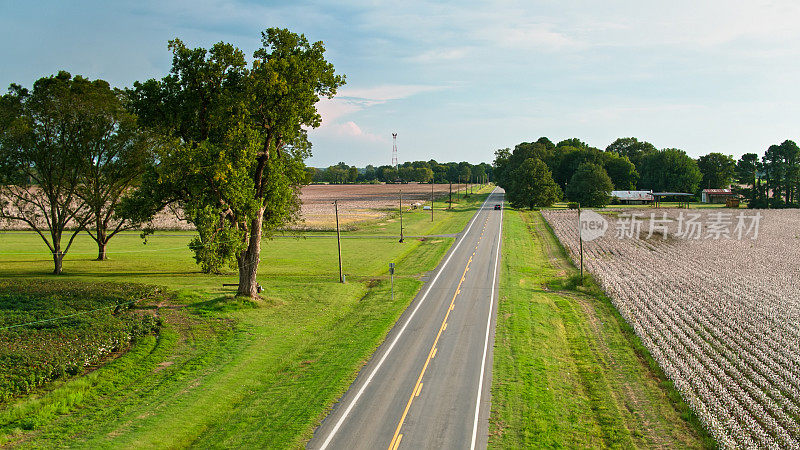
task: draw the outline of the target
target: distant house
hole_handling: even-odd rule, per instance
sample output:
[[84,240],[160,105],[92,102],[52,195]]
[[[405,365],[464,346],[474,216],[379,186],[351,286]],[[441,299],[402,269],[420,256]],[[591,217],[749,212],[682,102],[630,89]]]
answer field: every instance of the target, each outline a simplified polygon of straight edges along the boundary
[[726,203],[728,199],[733,199],[739,196],[730,189],[703,189],[701,196],[701,202],[706,203]]
[[653,202],[654,198],[651,191],[611,191],[611,196],[616,199],[623,204],[645,204]]

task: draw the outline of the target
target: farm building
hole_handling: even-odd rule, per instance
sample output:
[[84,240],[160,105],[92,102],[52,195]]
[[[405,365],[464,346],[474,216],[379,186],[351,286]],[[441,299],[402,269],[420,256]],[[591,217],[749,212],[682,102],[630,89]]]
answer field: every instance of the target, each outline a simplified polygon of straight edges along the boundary
[[626,204],[644,204],[652,202],[654,198],[651,191],[611,191],[611,196],[616,199],[621,203]]
[[728,199],[732,199],[738,196],[730,189],[703,189],[701,196],[701,201],[704,203],[726,203]]

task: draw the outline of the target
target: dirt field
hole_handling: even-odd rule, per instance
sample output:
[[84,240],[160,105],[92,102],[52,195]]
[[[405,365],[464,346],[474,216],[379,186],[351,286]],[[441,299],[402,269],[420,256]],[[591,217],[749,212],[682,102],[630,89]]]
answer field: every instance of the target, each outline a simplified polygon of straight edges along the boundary
[[[400,205],[400,194],[402,190],[403,208],[421,207],[431,201],[431,184],[381,184],[379,185],[311,185],[303,188],[301,196],[303,204],[302,209],[303,222],[292,227],[296,229],[327,229],[335,226],[334,200],[338,200],[340,225],[348,225],[367,220],[378,219],[393,210],[397,210]],[[437,199],[446,197],[451,187],[447,184],[433,184],[433,194]],[[456,185],[452,189],[456,192]]]
[[[322,230],[335,228],[335,219],[334,200],[338,200],[340,224],[346,226],[365,221],[379,219],[400,206],[400,192],[402,191],[404,208],[420,207],[431,200],[431,184],[377,184],[373,185],[306,185],[301,192],[302,208],[301,213],[302,221],[288,228],[298,230]],[[157,215],[152,222],[156,230],[190,230],[194,228],[188,223],[179,219],[174,211],[166,210]],[[21,222],[0,221],[0,230],[24,230],[29,229],[27,225]],[[434,197],[445,200],[450,188],[449,184],[433,184]],[[453,184],[453,193],[457,191],[457,186]]]

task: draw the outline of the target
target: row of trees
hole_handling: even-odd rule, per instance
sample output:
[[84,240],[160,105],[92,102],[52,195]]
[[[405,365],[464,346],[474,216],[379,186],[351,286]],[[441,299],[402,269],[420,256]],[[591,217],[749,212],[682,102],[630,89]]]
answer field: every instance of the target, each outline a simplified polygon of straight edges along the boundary
[[[322,124],[315,104],[323,97],[331,98],[345,81],[324,58],[324,45],[284,29],[271,28],[262,33],[261,45],[249,64],[242,50],[222,41],[209,49],[188,47],[177,38],[169,43],[173,58],[170,75],[135,84],[124,92],[110,89],[108,83],[71,76],[65,72],[38,80],[31,92],[13,84],[0,103],[0,217],[23,221],[37,231],[53,252],[56,273],[61,273],[61,262],[75,236],[91,222],[116,223],[110,235],[130,224],[143,224],[168,205],[178,205],[200,234],[190,245],[203,269],[210,272],[233,263],[239,270],[239,295],[256,297],[256,276],[260,258],[260,243],[264,234],[295,219],[299,213],[299,189],[309,179],[304,162],[311,152],[306,130]],[[63,233],[71,226],[67,246],[61,247]],[[103,212],[92,211],[93,205],[102,205]]]
[[741,186],[738,190],[748,201],[751,208],[795,208],[800,207],[800,149],[796,143],[789,139],[780,144],[771,145],[760,158],[756,153],[745,153],[738,161],[735,166],[735,176]]
[[363,170],[342,162],[324,169],[308,168],[311,182],[340,184],[347,183],[403,182],[436,183],[457,183],[491,181],[493,168],[489,163],[482,163],[474,165],[467,162],[456,162],[440,163],[433,159],[428,161],[405,162],[397,168],[387,165],[376,167],[368,164]]
[[118,233],[136,225],[133,221],[115,216],[115,210],[131,186],[136,183],[152,161],[158,138],[136,126],[136,117],[124,108],[126,94],[101,80],[92,81],[63,71],[54,76],[38,79],[31,91],[13,83],[8,93],[0,98],[0,217],[25,223],[41,236],[52,254],[55,274],[62,273],[62,261],[78,233],[85,229],[98,245],[98,260],[106,260],[106,247],[110,239]]
[[[565,140],[555,144],[545,136],[536,141],[521,143],[512,150],[507,148],[496,151],[494,164],[496,182],[506,190],[512,204],[529,207],[547,206],[563,198],[590,206],[602,206],[608,203],[610,190],[650,189],[665,192],[696,192],[704,178],[697,161],[688,156],[684,151],[676,149],[659,150],[647,142],[641,142],[634,138],[619,138],[603,151],[588,145],[576,138]],[[534,198],[529,195],[533,192],[539,192]],[[530,159],[538,162],[525,164]]]

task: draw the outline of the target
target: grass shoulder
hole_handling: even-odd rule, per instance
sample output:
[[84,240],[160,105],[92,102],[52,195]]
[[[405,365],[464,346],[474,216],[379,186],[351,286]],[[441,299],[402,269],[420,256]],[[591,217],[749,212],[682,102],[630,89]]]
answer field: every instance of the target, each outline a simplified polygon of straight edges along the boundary
[[700,448],[714,445],[668,383],[631,330],[597,286],[590,283],[579,284],[573,267],[538,212],[507,210],[505,224],[492,394],[493,402],[490,424],[490,446],[497,448],[546,447],[665,447]]

